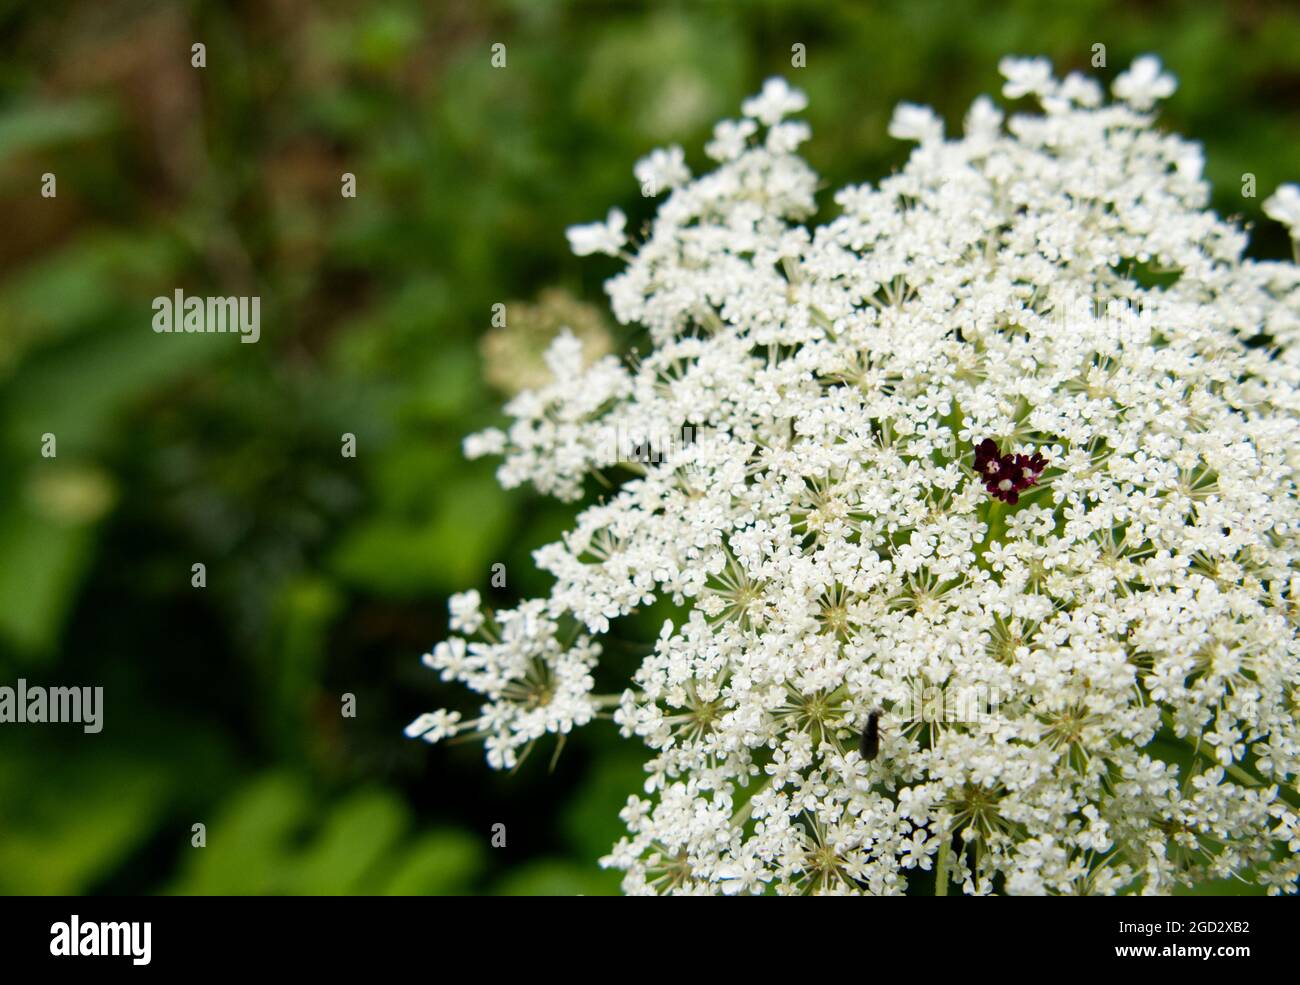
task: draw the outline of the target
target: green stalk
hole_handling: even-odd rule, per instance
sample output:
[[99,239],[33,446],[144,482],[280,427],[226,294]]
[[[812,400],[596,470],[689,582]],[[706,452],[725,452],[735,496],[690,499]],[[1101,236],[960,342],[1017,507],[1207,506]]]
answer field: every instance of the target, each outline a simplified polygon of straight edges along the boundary
[[938,854],[935,890],[935,896],[947,896],[952,850],[950,834],[945,833]]
[[[987,503],[987,511],[985,517],[987,531],[981,547],[987,549],[992,543],[1005,541],[1007,528],[1007,511],[1004,504],[1001,500],[990,497]],[[982,557],[979,563],[983,564]]]

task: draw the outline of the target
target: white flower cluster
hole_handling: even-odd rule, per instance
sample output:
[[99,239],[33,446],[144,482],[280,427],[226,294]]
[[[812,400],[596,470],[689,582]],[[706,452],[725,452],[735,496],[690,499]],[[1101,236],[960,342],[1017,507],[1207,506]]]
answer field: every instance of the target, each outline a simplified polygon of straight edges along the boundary
[[[1150,56],[1116,79],[1112,104],[1091,78],[1056,79],[1045,60],[1005,60],[1006,97],[1034,97],[1043,111],[1005,117],[987,97],[974,103],[958,140],[928,108],[900,106],[890,132],[919,143],[900,174],[838,192],[836,217],[811,226],[817,177],[795,151],[809,128],[786,118],[805,98],[776,79],[707,145],[717,169],[693,179],[675,148],[638,166],[669,192],[640,245],[627,242],[623,215],[569,232],[576,251],[622,255],[627,267],[606,285],[618,320],[646,328],[653,348],[632,366],[609,357],[585,369],[570,337],[553,349],[554,383],[511,402],[512,426],[470,439],[470,454],[504,454],[500,480],[577,500],[593,474],[616,485],[534,560],[556,579],[549,597],[485,616],[475,593],[453,599],[453,632],[483,635],[441,643],[426,660],[487,698],[477,719],[425,715],[407,731],[433,740],[464,732],[486,735],[491,764],[508,768],[536,738],[605,716],[649,748],[646,782],[621,813],[629,831],[607,858],[631,893],[902,893],[915,878],[974,894],[1162,893],[1207,879],[1237,877],[1283,893],[1297,888],[1300,815],[1300,502],[1300,267],[1245,259],[1246,234],[1209,211],[1199,146],[1155,129],[1149,109],[1175,85]],[[676,608],[622,694],[593,695],[598,636],[620,617],[653,603]],[[935,688],[1001,696],[975,717],[920,714],[910,695]],[[608,436],[691,433],[652,460],[628,459]],[[1294,188],[1269,206],[1283,222],[1298,219]]]

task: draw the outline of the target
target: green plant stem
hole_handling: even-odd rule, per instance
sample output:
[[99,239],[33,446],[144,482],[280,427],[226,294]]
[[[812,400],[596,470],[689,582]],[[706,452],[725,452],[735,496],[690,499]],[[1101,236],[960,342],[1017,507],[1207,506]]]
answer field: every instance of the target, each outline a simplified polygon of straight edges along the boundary
[[[994,498],[989,498],[985,519],[987,530],[981,547],[986,549],[993,543],[1005,540],[1007,525],[1007,511],[1002,501]],[[983,563],[982,557],[979,563]]]
[[947,896],[952,850],[950,834],[945,833],[938,853],[935,890],[935,896]]
[[1267,781],[1253,774],[1243,766],[1236,763],[1225,766],[1199,743],[1192,743],[1188,739],[1177,736],[1174,727],[1174,716],[1167,708],[1162,710],[1162,721],[1169,733],[1170,740],[1181,744],[1188,749],[1193,758],[1199,757],[1215,765],[1223,768],[1228,775],[1244,786],[1258,788],[1267,785],[1276,786],[1279,798],[1291,806],[1300,808],[1300,798],[1283,784]]

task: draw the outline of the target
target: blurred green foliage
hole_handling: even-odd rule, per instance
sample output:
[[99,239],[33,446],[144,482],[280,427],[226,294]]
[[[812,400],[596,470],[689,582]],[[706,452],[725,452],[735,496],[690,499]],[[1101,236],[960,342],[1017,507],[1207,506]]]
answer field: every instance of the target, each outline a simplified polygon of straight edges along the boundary
[[[403,739],[400,728],[423,709],[466,701],[419,666],[418,656],[445,633],[445,595],[477,584],[486,595],[491,564],[507,564],[509,597],[546,591],[528,555],[562,529],[567,510],[494,485],[491,464],[464,462],[459,438],[497,418],[501,398],[483,385],[478,344],[493,305],[559,286],[597,304],[610,264],[567,256],[562,229],[620,204],[636,222],[650,215],[629,170],[654,145],[679,142],[697,166],[709,128],[772,73],[787,73],[811,95],[809,157],[831,186],[887,174],[907,153],[884,133],[897,100],[932,103],[954,127],[974,95],[998,90],[997,61],[1004,53],[1049,54],[1060,69],[1089,69],[1094,44],[1106,44],[1109,78],[1140,52],[1157,51],[1182,82],[1165,122],[1205,142],[1217,209],[1258,222],[1260,201],[1281,181],[1300,178],[1300,21],[1291,3],[993,2],[583,4],[533,0],[474,0],[248,4],[84,0],[33,5],[0,1],[0,192],[7,224],[0,250],[0,681],[104,686],[105,731],[90,737],[67,725],[0,730],[0,891],[11,893],[612,893],[618,880],[593,864],[619,834],[618,810],[640,783],[639,759],[605,722],[572,739],[552,772],[545,749],[510,777],[489,773],[474,746],[430,747]],[[179,288],[194,294],[261,296],[262,341],[251,346],[226,336],[159,336],[150,331],[151,299]],[[631,643],[612,657],[615,677],[656,627],[650,616],[619,627]],[[1281,256],[1284,234],[1264,223],[1255,250]],[[1259,199],[1241,198],[1242,173],[1257,175]],[[190,587],[193,563],[207,565],[207,588]],[[356,175],[357,198],[340,197],[342,173]],[[507,45],[507,68],[491,67],[490,46]],[[207,45],[206,68],[189,64],[194,41]],[[490,847],[494,823],[507,825],[507,848]],[[45,172],[57,175],[57,198],[40,197]],[[790,69],[793,44],[806,45],[807,67]],[[57,436],[57,458],[40,456],[43,434]],[[342,434],[356,434],[357,457],[340,455]],[[356,695],[357,718],[340,716],[343,694]],[[206,848],[191,847],[194,824],[206,825]]]

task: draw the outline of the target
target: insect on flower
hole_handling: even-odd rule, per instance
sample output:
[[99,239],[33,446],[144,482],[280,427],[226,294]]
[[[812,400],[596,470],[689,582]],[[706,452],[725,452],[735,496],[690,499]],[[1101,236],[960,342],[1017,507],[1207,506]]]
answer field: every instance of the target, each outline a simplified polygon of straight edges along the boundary
[[877,757],[879,750],[879,720],[882,713],[882,709],[876,709],[869,714],[866,725],[860,737],[859,751],[864,761],[871,762]]

